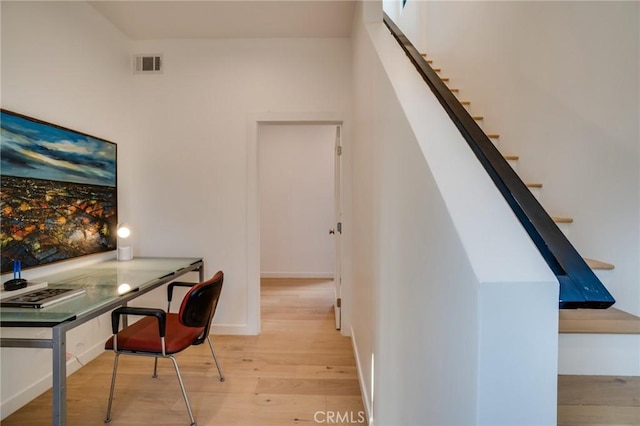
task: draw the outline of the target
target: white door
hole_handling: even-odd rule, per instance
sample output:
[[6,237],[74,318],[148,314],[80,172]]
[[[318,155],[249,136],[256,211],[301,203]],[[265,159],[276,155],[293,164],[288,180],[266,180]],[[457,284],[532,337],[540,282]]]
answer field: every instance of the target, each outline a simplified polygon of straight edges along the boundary
[[342,128],[339,124],[336,128],[335,153],[335,164],[334,168],[335,178],[334,184],[335,200],[334,204],[335,212],[335,221],[336,225],[333,231],[335,239],[335,272],[334,279],[335,289],[334,308],[336,329],[341,329],[341,246],[342,224],[341,192],[340,188],[341,170],[341,157],[342,153],[341,136],[341,132]]

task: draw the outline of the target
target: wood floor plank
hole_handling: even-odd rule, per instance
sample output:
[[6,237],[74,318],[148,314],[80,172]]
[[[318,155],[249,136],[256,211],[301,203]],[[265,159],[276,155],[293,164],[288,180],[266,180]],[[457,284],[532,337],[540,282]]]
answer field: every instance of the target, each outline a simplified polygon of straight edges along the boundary
[[359,385],[357,379],[305,379],[295,378],[291,379],[277,378],[261,378],[256,389],[256,393],[261,394],[265,393],[268,394],[307,395],[360,395]]
[[590,376],[560,375],[558,379],[558,401],[560,405],[595,405],[618,406],[631,406],[640,407],[640,378],[636,377],[614,376]]
[[[208,346],[194,346],[177,357],[198,425],[276,426],[327,423],[326,415],[334,415],[333,424],[363,424],[364,412],[350,339],[342,337],[334,328],[332,306],[332,283],[324,280],[267,280],[262,289],[263,310],[262,333],[258,336],[213,336],[213,341],[226,378],[226,382],[220,382]],[[149,358],[122,357],[120,361],[111,426],[136,426],[141,425],[168,426],[188,424],[188,418],[172,365],[168,360],[159,360],[159,378],[152,378],[153,360]],[[640,425],[640,377],[560,376],[558,382],[558,425]],[[114,354],[106,352],[68,378],[68,425],[73,426],[103,426]],[[51,425],[51,394],[50,390],[1,422],[3,426]]]
[[559,375],[558,380],[558,425],[564,426],[575,425],[640,425],[640,377],[612,376],[585,376]]
[[622,407],[600,406],[558,406],[558,426],[575,426],[598,425],[602,426],[629,425],[635,426],[640,425],[640,407]]
[[[262,333],[258,336],[213,336],[213,341],[226,381],[219,382],[216,368],[207,345],[195,346],[176,356],[198,425],[276,426],[314,424],[314,414],[332,409],[358,419],[359,413],[364,413],[351,341],[335,330],[333,308],[333,283],[329,280],[288,280],[269,279],[262,282]],[[152,378],[153,358],[120,356],[111,426],[136,426],[141,425],[168,426],[188,424],[188,417],[171,361],[159,360],[158,378]],[[103,426],[114,356],[112,352],[105,352],[68,378],[68,425],[73,426]],[[51,425],[51,393],[49,390],[1,422],[3,426]]]
[[559,331],[562,333],[588,333],[592,334],[596,333],[617,334],[640,334],[640,318],[626,312],[614,308],[602,309],[564,309],[559,311]]

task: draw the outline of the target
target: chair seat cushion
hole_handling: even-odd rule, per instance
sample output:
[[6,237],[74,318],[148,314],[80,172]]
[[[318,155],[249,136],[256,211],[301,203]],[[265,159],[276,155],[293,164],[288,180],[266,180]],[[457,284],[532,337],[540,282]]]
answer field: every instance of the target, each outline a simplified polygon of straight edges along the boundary
[[[162,353],[161,343],[161,339],[159,335],[158,320],[154,317],[143,317],[142,319],[124,329],[118,333],[118,350],[137,352]],[[190,346],[203,332],[204,327],[187,327],[181,324],[178,315],[173,313],[166,314],[166,327],[165,340],[166,354],[171,354],[179,352]],[[105,343],[105,349],[113,349],[113,336]]]

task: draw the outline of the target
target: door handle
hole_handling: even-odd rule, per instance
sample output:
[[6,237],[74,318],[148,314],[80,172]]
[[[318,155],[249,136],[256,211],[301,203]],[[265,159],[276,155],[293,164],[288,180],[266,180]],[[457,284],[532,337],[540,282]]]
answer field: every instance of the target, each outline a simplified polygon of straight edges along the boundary
[[330,229],[329,232],[330,236],[331,235],[335,234],[335,229]]

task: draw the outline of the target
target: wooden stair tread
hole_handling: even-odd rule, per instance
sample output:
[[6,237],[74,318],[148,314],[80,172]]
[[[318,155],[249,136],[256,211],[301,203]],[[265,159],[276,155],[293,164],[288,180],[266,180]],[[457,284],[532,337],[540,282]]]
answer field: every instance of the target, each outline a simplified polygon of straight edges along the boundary
[[640,334],[640,317],[631,314],[614,308],[606,309],[563,309],[559,311],[559,333],[565,333],[598,334]]
[[461,100],[460,103],[465,106],[471,105],[470,104],[471,102],[467,100]]
[[459,91],[459,89],[452,88],[454,89],[448,89],[453,93],[458,93]]
[[492,139],[496,139],[500,137],[500,135],[495,133],[488,133],[486,134],[488,138]]
[[573,223],[573,218],[563,217],[554,217],[556,216],[552,217],[553,221],[557,223]]
[[526,183],[526,186],[529,188],[540,188],[544,185],[541,183]]
[[425,61],[429,64],[432,64],[433,62],[433,60],[427,60]]
[[434,72],[438,73],[441,72],[441,68],[432,68]]
[[447,82],[451,81],[450,80],[450,78],[446,77],[441,77],[441,80],[446,83]]
[[473,116],[472,118],[477,121],[483,120],[485,118],[482,116]]
[[517,155],[503,155],[503,156],[506,160],[515,161],[519,160],[519,156]]
[[[572,414],[573,420],[568,417],[563,420],[559,412],[558,425],[599,424],[616,425],[633,424],[635,419],[640,419],[638,416],[624,416],[622,408],[638,408],[640,404],[638,396],[640,388],[640,377],[634,376],[575,375],[558,375],[558,407],[566,409],[571,408],[577,410],[573,412],[568,412],[564,414]],[[587,421],[592,419],[585,416],[589,411],[581,411],[583,407],[594,408],[610,408],[611,412],[595,421]],[[601,416],[605,414],[605,410],[595,411]],[[577,416],[578,412],[582,412],[582,416]],[[635,414],[640,412],[636,409]]]
[[587,264],[591,269],[608,270],[612,270],[616,267],[612,264],[592,259],[587,258],[583,258]]

